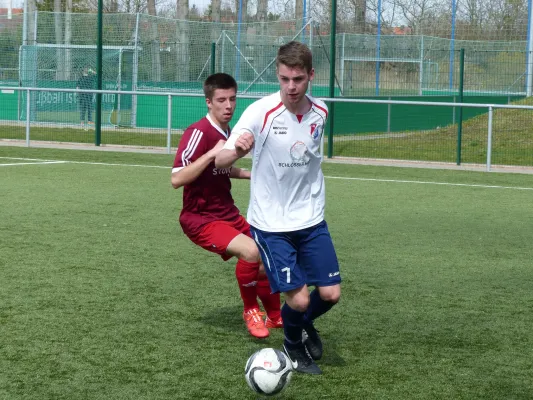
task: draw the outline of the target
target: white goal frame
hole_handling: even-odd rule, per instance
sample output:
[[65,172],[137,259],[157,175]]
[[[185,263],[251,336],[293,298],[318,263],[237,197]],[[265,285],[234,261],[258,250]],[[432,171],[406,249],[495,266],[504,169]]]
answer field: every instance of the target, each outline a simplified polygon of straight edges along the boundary
[[423,94],[424,84],[424,79],[425,66],[432,65],[437,65],[437,78],[438,76],[438,64],[439,63],[421,59],[390,58],[366,57],[343,57],[341,60],[340,72],[340,76],[341,92],[344,93],[344,85],[345,63],[348,62],[375,62],[375,63],[379,62],[402,63],[419,64],[419,75],[418,94],[421,95]]
[[[133,60],[134,66],[132,76],[132,90],[135,91],[137,87],[138,77],[138,57],[139,51],[142,51],[142,47],[138,46],[121,46],[105,45],[101,47],[103,51],[107,50],[116,51],[118,52],[118,74],[116,83],[118,90],[122,90],[121,81],[123,54],[126,51],[133,53]],[[27,73],[24,70],[23,66],[26,61],[22,55],[25,48],[30,49],[34,48],[51,49],[59,49],[72,50],[76,49],[98,51],[98,46],[94,45],[60,44],[34,43],[34,44],[21,45],[19,48],[19,80],[22,81],[22,77]],[[133,96],[132,101],[131,126],[135,126],[137,107],[137,96]],[[120,96],[118,93],[118,110],[112,110],[116,112],[120,112]],[[37,75],[37,67],[35,64],[33,69],[35,78]],[[20,99],[18,113],[19,117],[21,114]],[[36,87],[36,80],[29,86]]]

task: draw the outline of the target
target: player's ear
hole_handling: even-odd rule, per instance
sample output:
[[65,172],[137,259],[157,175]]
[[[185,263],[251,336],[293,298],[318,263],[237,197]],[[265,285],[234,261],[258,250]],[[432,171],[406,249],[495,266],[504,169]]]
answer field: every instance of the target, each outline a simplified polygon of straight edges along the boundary
[[209,110],[211,109],[212,103],[210,99],[208,98],[205,99],[206,103],[206,104]]
[[310,72],[309,73],[309,81],[312,81],[314,78],[315,71],[314,68],[311,68]]

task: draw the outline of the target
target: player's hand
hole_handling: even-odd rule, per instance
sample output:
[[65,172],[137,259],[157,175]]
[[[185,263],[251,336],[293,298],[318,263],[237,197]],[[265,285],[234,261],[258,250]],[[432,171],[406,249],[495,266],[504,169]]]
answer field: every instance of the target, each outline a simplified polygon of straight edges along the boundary
[[235,147],[238,157],[242,157],[249,153],[253,146],[254,142],[254,136],[250,132],[246,132],[237,138],[237,139],[235,143]]
[[209,155],[213,160],[216,156],[222,149],[226,141],[224,140],[219,140],[215,146],[209,151]]

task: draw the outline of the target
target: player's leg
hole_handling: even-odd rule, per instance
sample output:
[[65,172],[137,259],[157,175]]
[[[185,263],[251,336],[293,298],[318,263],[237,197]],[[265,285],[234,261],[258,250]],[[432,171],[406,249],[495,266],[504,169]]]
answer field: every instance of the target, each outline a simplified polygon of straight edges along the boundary
[[85,111],[83,98],[83,94],[79,94],[79,104],[80,122],[82,126],[84,124],[85,116]]
[[254,240],[239,230],[232,228],[236,230],[237,234],[231,239],[226,248],[226,253],[230,255],[238,258],[247,262],[253,262],[259,264],[260,255]]
[[242,233],[242,234],[235,237],[229,244],[226,251],[229,254],[239,258],[236,268],[236,274],[241,290],[241,296],[247,296],[257,304],[257,296],[261,300],[267,314],[265,323],[256,316],[263,314],[259,312],[258,307],[250,308],[245,307],[243,316],[252,335],[260,337],[266,337],[265,328],[280,328],[283,326],[281,317],[280,306],[280,296],[271,292],[267,277],[264,272],[264,268],[260,268],[259,262],[260,258],[257,247],[250,234],[249,225],[243,217],[242,217],[232,225]]
[[294,369],[300,372],[315,374],[320,374],[321,370],[311,358],[302,342],[302,337],[304,318],[309,302],[309,294],[306,284],[306,276],[302,272],[297,262],[297,248],[294,241],[285,233],[279,233],[265,232],[252,227],[252,234],[258,246],[273,292],[283,292],[285,296],[285,303],[281,310],[285,338],[283,346],[285,352],[291,360]]
[[301,243],[299,250],[299,261],[306,272],[308,285],[317,287],[311,294],[309,306],[306,313],[306,322],[311,322],[329,310],[339,301],[341,293],[340,283],[341,279],[338,261],[334,246],[326,222],[324,221],[314,227],[308,229],[309,234]]
[[283,322],[281,314],[281,302],[280,293],[273,293],[267,276],[264,271],[259,273],[257,287],[257,294],[260,299],[267,314],[265,322],[266,327],[270,329],[283,328]]
[[217,221],[205,225],[200,233],[195,237],[191,239],[194,243],[209,251],[220,255],[225,261],[235,256],[239,258],[236,266],[235,273],[238,284],[240,295],[243,302],[244,309],[243,316],[250,334],[256,337],[263,338],[269,335],[268,329],[266,328],[259,309],[259,305],[257,299],[257,289],[256,289],[259,264],[258,260],[259,256],[257,249],[253,240],[236,229],[231,222],[223,221]]
[[318,366],[314,361],[315,360],[309,351],[304,340],[306,338],[304,329],[305,325],[305,314],[309,304],[309,292],[306,284],[302,287],[289,292],[285,292],[285,303],[282,309],[282,317],[284,320],[284,330],[285,334],[284,345],[284,350],[291,360],[296,363],[295,369],[300,372],[315,374],[321,374],[322,372]]
[[243,317],[249,332],[253,337],[264,338],[269,336],[269,332],[263,319],[264,313],[261,313],[257,299],[258,295],[258,263],[250,263],[241,259],[236,262],[235,274],[244,306]]
[[[267,317],[265,321],[266,328],[282,328],[283,324],[281,316],[281,302],[279,293],[272,293],[269,281],[264,269],[264,265],[260,264],[259,267],[259,272],[257,276],[257,283],[256,287],[257,291],[257,295],[260,299],[264,307]],[[249,238],[253,245],[254,251],[253,256],[260,260],[259,253],[256,244],[251,235],[250,226],[244,218],[241,218],[234,226]]]
[[92,118],[92,95],[87,101],[87,119],[89,124],[91,124],[93,123]]
[[309,304],[304,317],[304,332],[303,339],[306,346],[313,358],[317,360],[322,357],[322,342],[314,325],[314,320],[327,312],[339,301],[341,293],[340,283],[341,281],[338,262],[332,240],[325,221],[320,224],[307,230],[309,234],[301,243],[299,251],[299,257],[301,265],[305,268],[308,278],[308,284],[316,287],[311,293]]
[[236,276],[245,306],[244,309],[245,313],[253,309],[258,309],[257,296],[257,282],[259,271],[259,253],[252,239],[238,230],[236,230],[236,234],[231,240],[227,246],[226,250],[226,254],[239,258],[236,265]]
[[305,315],[309,302],[309,292],[306,284],[305,286],[284,292],[285,302],[282,308],[282,317],[284,321],[285,343],[289,348],[294,347],[298,347],[301,345],[302,335],[302,329],[304,322]]
[[[86,121],[86,115],[88,119],[89,107],[88,109],[89,105],[87,100],[85,96],[84,100],[83,113],[83,122],[85,125]],[[86,125],[85,128],[86,131],[88,129]]]

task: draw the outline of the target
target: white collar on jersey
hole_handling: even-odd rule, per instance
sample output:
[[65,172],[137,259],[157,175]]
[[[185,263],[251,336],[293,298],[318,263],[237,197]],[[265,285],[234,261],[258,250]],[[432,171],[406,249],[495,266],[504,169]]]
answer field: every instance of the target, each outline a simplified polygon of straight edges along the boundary
[[212,119],[208,113],[206,116],[206,117],[212,126],[216,129],[227,139],[229,135],[228,132],[223,131]]

